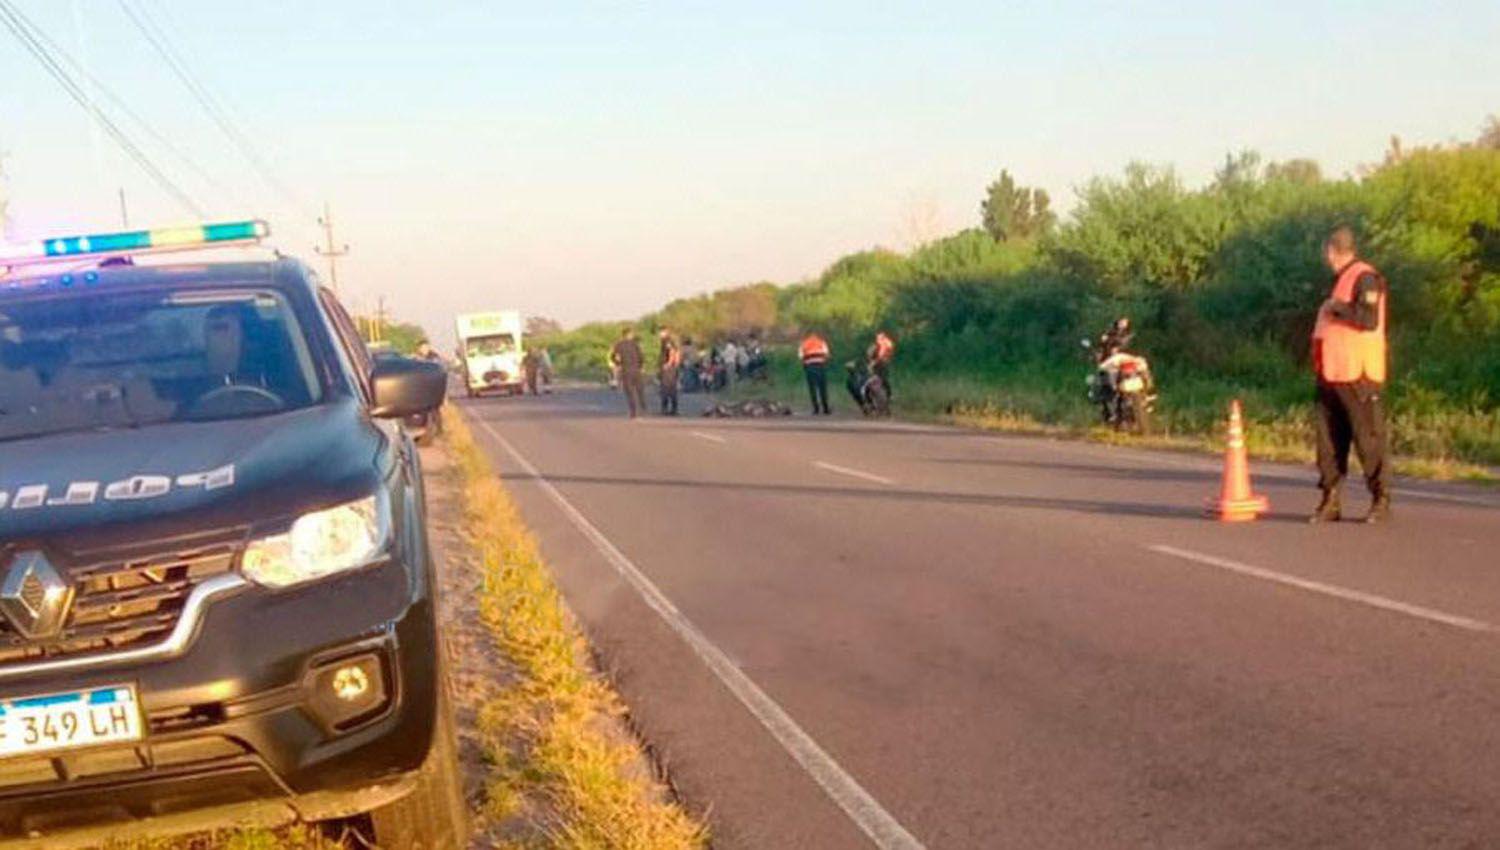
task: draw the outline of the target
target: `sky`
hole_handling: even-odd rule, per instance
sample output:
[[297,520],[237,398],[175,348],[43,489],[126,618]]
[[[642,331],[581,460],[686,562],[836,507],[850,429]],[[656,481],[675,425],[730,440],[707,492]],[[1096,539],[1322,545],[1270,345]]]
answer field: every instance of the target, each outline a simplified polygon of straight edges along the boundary
[[[340,294],[358,310],[384,300],[388,311],[446,339],[456,312],[513,308],[567,322],[635,317],[677,297],[746,282],[806,280],[846,253],[879,245],[896,248],[977,224],[984,187],[1003,167],[1068,209],[1076,186],[1136,161],[1173,165],[1190,185],[1206,181],[1228,153],[1253,148],[1269,159],[1313,157],[1333,176],[1379,160],[1393,134],[1414,145],[1473,138],[1500,101],[1500,2],[1286,2],[1233,3],[923,2],[592,3],[411,0],[0,0],[26,15],[103,85],[83,89],[211,220],[266,217],[278,247],[323,269],[316,220],[326,201],[349,255],[339,262]],[[143,174],[4,28],[0,28],[0,144],[12,239],[117,229],[122,188],[131,225],[155,227],[199,218]],[[131,21],[130,12],[154,24],[245,145],[233,143]],[[109,96],[123,98],[142,124],[123,116]]]

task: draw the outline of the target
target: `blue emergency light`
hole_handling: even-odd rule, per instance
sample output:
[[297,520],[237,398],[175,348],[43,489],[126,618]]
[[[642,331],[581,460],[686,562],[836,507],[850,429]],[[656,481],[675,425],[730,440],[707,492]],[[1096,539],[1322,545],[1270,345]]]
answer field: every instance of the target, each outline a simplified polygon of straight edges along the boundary
[[0,266],[16,266],[106,255],[139,254],[220,246],[238,243],[257,242],[269,235],[269,225],[263,220],[242,221],[134,231],[62,237],[24,243],[0,243]]

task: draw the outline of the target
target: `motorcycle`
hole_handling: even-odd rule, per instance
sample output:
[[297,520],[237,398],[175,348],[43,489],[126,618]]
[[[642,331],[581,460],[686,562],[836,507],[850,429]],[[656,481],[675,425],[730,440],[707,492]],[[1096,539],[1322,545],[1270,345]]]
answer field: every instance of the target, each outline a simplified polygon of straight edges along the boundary
[[745,377],[751,380],[759,382],[766,382],[770,380],[769,362],[765,353],[758,343],[751,343],[748,347],[748,355],[745,370]]
[[882,379],[866,364],[851,361],[846,364],[846,388],[866,417],[872,416],[887,417],[891,415],[889,400],[889,393]]
[[[1095,357],[1095,369],[1087,380],[1089,402],[1099,405],[1102,423],[1119,431],[1132,430],[1141,433],[1148,432],[1158,396],[1149,363],[1146,358],[1120,350],[1110,352],[1100,351]],[[1094,353],[1093,343],[1086,339],[1082,343],[1085,349]]]

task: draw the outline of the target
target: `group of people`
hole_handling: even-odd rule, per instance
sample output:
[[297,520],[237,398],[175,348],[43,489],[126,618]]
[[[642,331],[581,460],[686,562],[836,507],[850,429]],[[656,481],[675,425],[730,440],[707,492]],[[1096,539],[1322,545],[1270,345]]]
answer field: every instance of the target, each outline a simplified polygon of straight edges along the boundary
[[[670,328],[662,327],[658,333],[659,345],[656,361],[656,374],[660,398],[660,413],[672,416],[678,415],[680,394],[683,390],[713,392],[732,386],[736,381],[763,375],[767,367],[764,351],[758,339],[753,337],[741,344],[731,339],[717,346],[708,346],[700,350],[689,337],[679,341]],[[626,398],[630,417],[635,418],[645,411],[646,356],[634,328],[626,326],[607,354],[611,385],[620,387]]]

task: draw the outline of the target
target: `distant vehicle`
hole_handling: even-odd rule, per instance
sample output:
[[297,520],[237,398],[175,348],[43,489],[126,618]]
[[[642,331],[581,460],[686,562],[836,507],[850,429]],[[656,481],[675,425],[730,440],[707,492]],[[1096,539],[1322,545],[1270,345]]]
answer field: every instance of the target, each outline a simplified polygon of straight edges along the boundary
[[142,253],[254,244],[268,233],[260,221],[0,244],[0,846],[64,848],[155,836],[214,823],[340,820],[381,848],[459,847],[464,824],[419,461],[398,420],[441,404],[447,376],[433,364],[371,356],[337,297],[295,258],[134,265]]
[[487,392],[498,392],[517,395],[523,392],[522,348],[523,320],[517,310],[459,315],[456,319],[456,329],[459,348],[460,365],[467,395],[472,398]]

